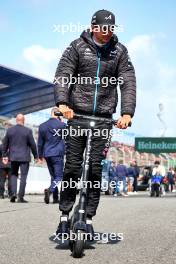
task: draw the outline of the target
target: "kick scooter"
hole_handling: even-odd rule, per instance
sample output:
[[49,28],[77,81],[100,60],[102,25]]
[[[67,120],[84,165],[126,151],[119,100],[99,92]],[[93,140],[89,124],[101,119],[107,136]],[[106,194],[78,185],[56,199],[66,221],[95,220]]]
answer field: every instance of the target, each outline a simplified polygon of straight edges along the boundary
[[[81,258],[83,255],[86,239],[86,215],[87,193],[87,188],[86,184],[82,184],[81,187],[79,201],[73,212],[73,214],[69,220],[70,226],[70,230],[74,235],[74,239],[69,239],[69,246],[71,251],[74,258]],[[88,116],[84,115],[74,114],[74,117],[79,118],[85,119],[89,122],[89,126],[90,130],[88,130],[86,145],[84,160],[83,164],[82,181],[84,183],[88,182],[89,172],[89,166],[91,151],[91,139],[92,135],[91,131],[95,125],[96,121],[102,121],[110,124],[115,125],[117,121],[114,120],[109,118],[105,118],[94,116]],[[59,112],[55,112],[55,115],[60,116],[63,114]],[[131,124],[128,125],[131,126]]]

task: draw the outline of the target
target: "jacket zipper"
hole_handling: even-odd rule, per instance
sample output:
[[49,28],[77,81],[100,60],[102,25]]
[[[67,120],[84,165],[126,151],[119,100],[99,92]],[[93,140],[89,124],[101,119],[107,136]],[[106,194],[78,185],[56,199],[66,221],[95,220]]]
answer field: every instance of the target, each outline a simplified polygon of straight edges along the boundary
[[100,68],[100,61],[101,57],[99,51],[97,54],[98,61],[96,75],[96,85],[94,97],[93,112],[94,115],[96,111],[97,101],[97,96],[98,90],[100,83],[97,82],[98,78],[99,78]]

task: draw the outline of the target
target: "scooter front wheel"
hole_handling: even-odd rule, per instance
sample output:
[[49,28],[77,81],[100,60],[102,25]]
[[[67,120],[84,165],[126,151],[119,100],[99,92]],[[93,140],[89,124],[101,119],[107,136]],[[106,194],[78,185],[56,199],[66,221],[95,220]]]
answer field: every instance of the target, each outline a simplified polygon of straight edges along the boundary
[[83,255],[84,248],[85,242],[85,231],[81,230],[77,230],[76,233],[76,238],[73,242],[72,245],[72,256],[75,258],[81,258]]

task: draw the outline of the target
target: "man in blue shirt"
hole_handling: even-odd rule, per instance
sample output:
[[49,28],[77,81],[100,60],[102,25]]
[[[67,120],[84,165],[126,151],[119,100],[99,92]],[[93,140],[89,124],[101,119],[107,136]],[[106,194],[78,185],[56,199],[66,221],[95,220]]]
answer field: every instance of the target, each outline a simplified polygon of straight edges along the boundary
[[65,145],[64,141],[62,137],[62,133],[63,129],[65,129],[66,126],[64,122],[61,122],[58,118],[54,113],[58,110],[57,108],[53,108],[51,112],[51,118],[47,121],[43,123],[39,126],[38,139],[38,151],[40,163],[43,163],[43,157],[46,161],[50,175],[51,175],[51,184],[49,188],[44,190],[44,194],[45,194],[44,200],[46,204],[50,204],[49,203],[50,194],[53,193],[53,203],[58,203],[58,190],[57,185],[61,182],[63,174],[64,155],[65,149]]
[[[127,196],[126,183],[126,178],[128,173],[127,170],[126,166],[123,164],[123,160],[120,160],[119,163],[116,168],[115,174],[116,184],[116,188],[114,196],[117,197],[117,195]],[[123,192],[120,191],[120,182],[124,183],[123,184]]]

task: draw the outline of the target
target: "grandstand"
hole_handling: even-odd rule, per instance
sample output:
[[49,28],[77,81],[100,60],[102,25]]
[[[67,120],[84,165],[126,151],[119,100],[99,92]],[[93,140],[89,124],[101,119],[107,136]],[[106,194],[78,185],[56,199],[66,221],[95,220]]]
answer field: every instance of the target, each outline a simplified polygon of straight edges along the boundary
[[131,160],[135,159],[136,160],[138,165],[143,167],[144,166],[149,166],[154,164],[155,159],[159,157],[161,161],[162,165],[163,165],[167,168],[176,166],[176,153],[162,153],[158,155],[153,154],[149,153],[140,153],[136,151],[135,150],[134,145],[130,145],[118,142],[119,141],[113,141],[111,144],[111,146],[108,153],[108,158],[112,160],[117,163],[121,159],[123,160],[124,164],[129,165]]

